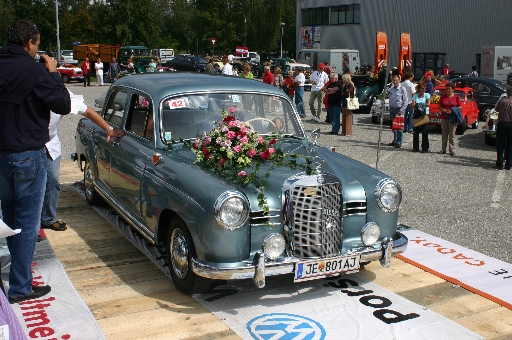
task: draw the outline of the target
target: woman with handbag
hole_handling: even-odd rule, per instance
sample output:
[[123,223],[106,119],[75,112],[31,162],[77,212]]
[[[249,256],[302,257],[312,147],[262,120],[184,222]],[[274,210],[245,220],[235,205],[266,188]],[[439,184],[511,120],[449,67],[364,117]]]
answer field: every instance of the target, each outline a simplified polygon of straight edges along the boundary
[[426,84],[423,82],[419,82],[416,86],[416,93],[413,95],[411,105],[414,111],[413,117],[415,122],[418,119],[426,119],[426,123],[422,121],[423,125],[415,125],[413,129],[413,152],[419,152],[419,134],[421,133],[422,137],[421,148],[422,153],[429,153],[428,125],[428,119],[430,100],[430,94],[426,93]]
[[355,88],[354,84],[351,80],[351,75],[347,73],[342,76],[343,89],[341,94],[342,100],[342,123],[341,121],[342,129],[342,136],[351,136],[352,132],[352,111],[348,107],[349,103],[347,102],[354,98],[355,98]]

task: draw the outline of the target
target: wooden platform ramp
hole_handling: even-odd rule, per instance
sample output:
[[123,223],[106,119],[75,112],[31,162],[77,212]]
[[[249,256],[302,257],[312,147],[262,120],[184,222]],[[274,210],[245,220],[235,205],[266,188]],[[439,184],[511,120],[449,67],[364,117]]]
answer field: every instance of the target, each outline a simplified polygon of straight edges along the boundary
[[[74,162],[63,162],[61,166],[61,192],[57,216],[68,223],[68,230],[64,232],[45,231],[58,258],[62,262],[71,281],[93,314],[108,339],[240,339],[237,335],[199,303],[192,298],[177,291],[168,277],[162,272],[142,253],[125,239],[111,224],[97,213],[78,193],[71,184],[84,177]],[[428,308],[489,339],[512,339],[512,311],[395,258],[390,269],[384,269],[376,262],[360,272],[361,276],[405,298]]]

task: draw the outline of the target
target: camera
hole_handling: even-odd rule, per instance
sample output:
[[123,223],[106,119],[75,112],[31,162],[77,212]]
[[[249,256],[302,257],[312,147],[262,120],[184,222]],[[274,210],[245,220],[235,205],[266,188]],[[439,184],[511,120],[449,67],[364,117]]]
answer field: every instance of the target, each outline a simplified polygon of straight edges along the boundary
[[[42,56],[38,54],[39,58],[39,62],[41,63],[45,63],[46,62],[45,60]],[[47,52],[42,53],[48,55],[50,57],[54,57],[53,53],[50,51],[45,51]]]

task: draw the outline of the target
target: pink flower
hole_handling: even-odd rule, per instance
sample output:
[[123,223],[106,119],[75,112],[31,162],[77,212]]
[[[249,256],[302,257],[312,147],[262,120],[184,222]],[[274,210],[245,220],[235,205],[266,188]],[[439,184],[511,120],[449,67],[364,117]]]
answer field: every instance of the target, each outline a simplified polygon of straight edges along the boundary
[[240,145],[236,145],[233,149],[233,151],[237,153],[241,151],[242,147]]
[[240,127],[240,133],[245,135],[247,132],[247,128],[245,126],[241,126],[243,127]]
[[250,158],[251,156],[251,158],[255,156],[257,152],[256,151],[255,149],[252,149],[246,152],[248,153],[246,153]]
[[210,144],[210,140],[207,136],[205,139],[204,137],[203,144],[206,146]]
[[275,152],[274,148],[270,148],[266,151],[268,151],[269,155],[271,155]]
[[263,137],[262,136],[258,136],[258,144],[264,143],[263,142]]
[[240,141],[241,144],[245,144],[248,143],[248,139],[247,136],[245,136],[241,138]]
[[228,126],[231,128],[238,126],[237,125],[235,121],[230,121],[229,123],[228,121]]
[[194,149],[198,149],[198,146],[200,142],[198,139],[196,139],[193,146]]
[[227,133],[227,138],[229,138],[231,140],[235,138],[236,136],[235,132],[231,131],[230,131],[228,132]]
[[229,109],[230,113],[234,113],[236,110],[236,108],[234,107],[230,107]]
[[238,176],[243,177],[247,175],[248,174],[244,171],[240,171],[238,174]]

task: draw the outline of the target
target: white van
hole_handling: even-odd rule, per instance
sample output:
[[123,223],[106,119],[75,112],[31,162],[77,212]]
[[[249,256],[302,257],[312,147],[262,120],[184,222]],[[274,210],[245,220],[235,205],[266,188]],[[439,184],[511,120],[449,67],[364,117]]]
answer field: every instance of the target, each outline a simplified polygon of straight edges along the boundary
[[315,71],[320,63],[328,62],[332,70],[333,71],[342,74],[345,66],[349,67],[351,72],[355,74],[360,65],[359,51],[354,49],[305,49],[298,52],[297,62],[305,63],[311,66]]
[[160,58],[162,64],[169,60],[175,59],[174,58],[174,50],[172,49],[152,49],[151,51],[152,53],[151,54]]

